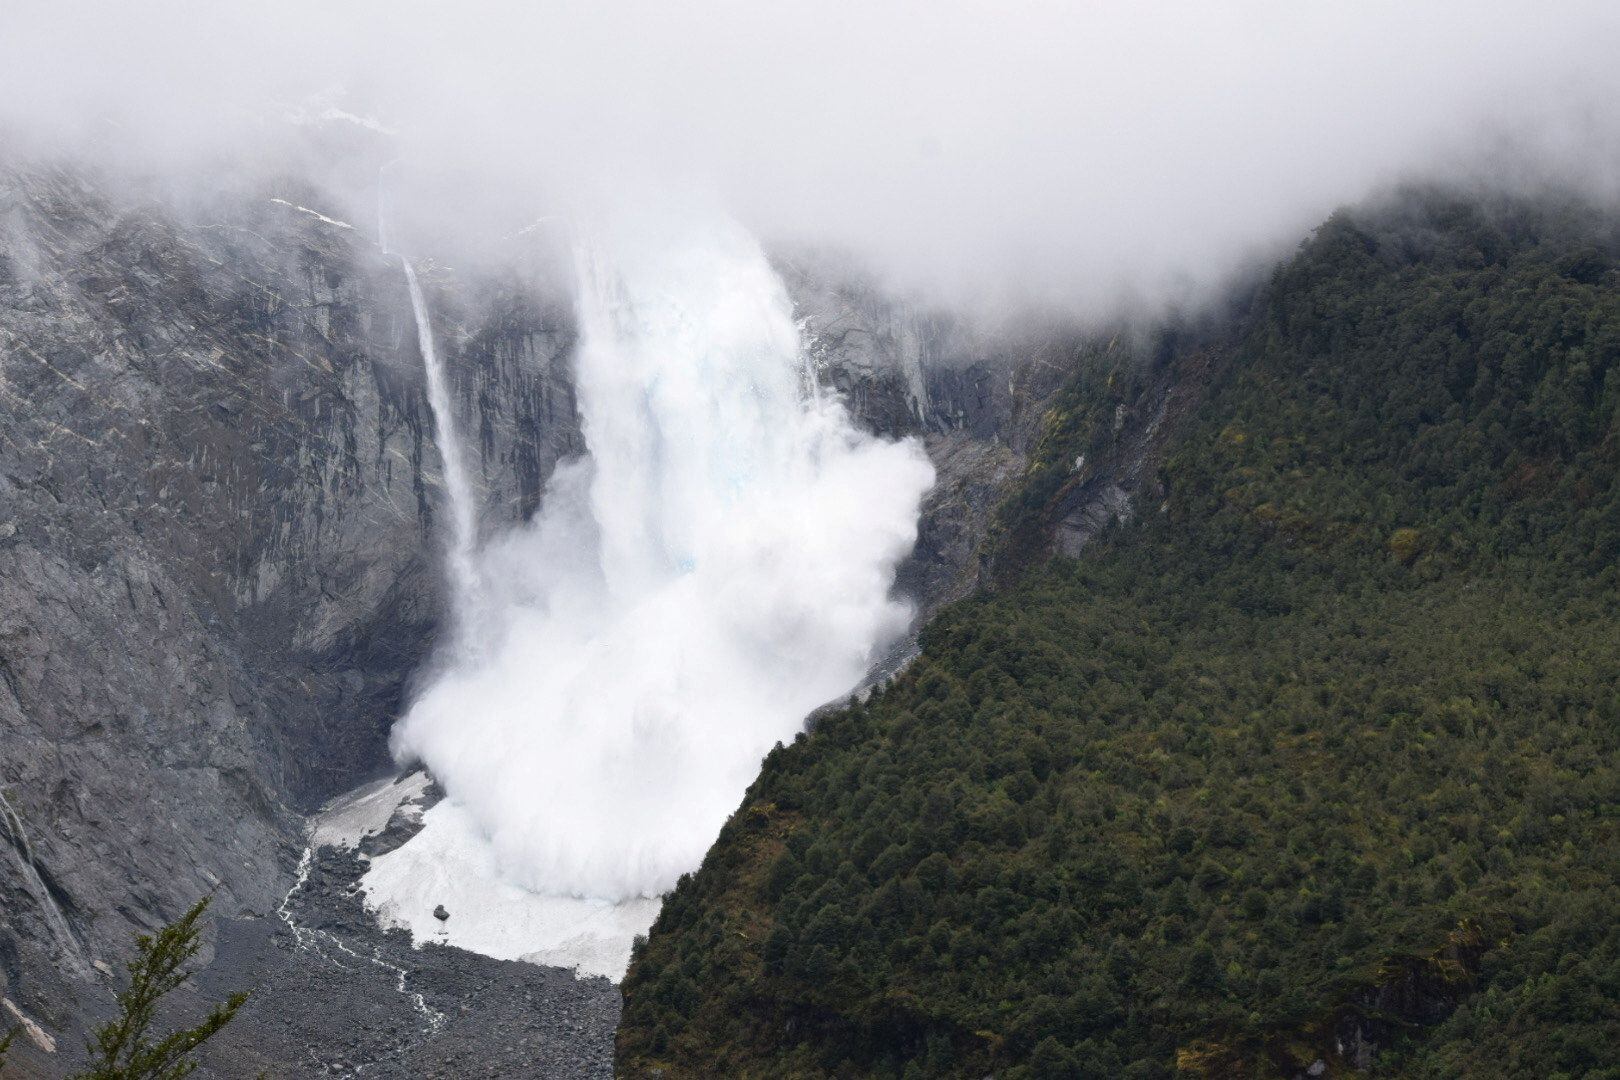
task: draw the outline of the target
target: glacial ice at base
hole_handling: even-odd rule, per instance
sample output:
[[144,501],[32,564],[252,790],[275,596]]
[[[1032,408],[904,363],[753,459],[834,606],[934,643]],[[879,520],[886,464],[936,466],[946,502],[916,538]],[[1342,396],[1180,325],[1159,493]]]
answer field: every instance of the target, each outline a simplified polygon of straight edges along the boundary
[[425,772],[417,771],[404,777],[380,779],[333,800],[314,818],[310,835],[311,847],[329,846],[353,849],[369,836],[381,833],[397,813],[419,820],[422,815],[420,803],[431,783]]
[[[582,975],[621,980],[628,965],[634,936],[647,933],[661,906],[658,899],[638,898],[624,902],[543,895],[513,884],[501,874],[491,847],[465,809],[446,799],[424,813],[422,833],[403,846],[373,859],[361,883],[369,905],[385,924],[408,929],[416,943],[440,942],[492,957],[574,969]],[[440,904],[449,914],[448,920],[438,920],[433,913]]]

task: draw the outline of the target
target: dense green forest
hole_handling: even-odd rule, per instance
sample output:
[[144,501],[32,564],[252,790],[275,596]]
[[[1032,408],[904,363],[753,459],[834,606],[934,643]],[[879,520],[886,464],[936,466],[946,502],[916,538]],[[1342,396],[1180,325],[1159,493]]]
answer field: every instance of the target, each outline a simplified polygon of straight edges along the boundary
[[1331,218],[1266,284],[1229,330],[1200,405],[1155,464],[1162,505],[1145,505],[1072,561],[1028,558],[1062,502],[1066,462],[1109,452],[1112,414],[1192,365],[1187,347],[1091,357],[1051,414],[1024,488],[1003,507],[999,544],[1022,549],[1007,583],[947,609],[925,631],[922,655],[894,684],[774,752],[701,869],[674,891],[627,977],[618,1066],[630,1076],[945,1076],[1052,1077],[1297,1076],[1321,1059],[1329,1076],[1620,1077],[1620,274],[1614,221],[1573,201],[1477,199],[1424,190]]

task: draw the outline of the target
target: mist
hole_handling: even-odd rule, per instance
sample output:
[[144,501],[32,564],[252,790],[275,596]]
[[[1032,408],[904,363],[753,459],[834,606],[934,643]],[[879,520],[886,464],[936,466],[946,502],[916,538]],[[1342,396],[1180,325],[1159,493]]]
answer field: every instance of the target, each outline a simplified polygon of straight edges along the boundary
[[669,4],[284,2],[269,5],[12,1],[0,19],[0,117],[14,151],[82,154],[200,183],[225,167],[281,175],[295,165],[362,207],[381,159],[401,159],[393,184],[400,217],[421,248],[497,256],[511,236],[543,216],[568,221],[669,191],[712,201],[770,244],[809,243],[843,249],[896,283],[954,300],[1049,304],[1099,316],[1126,302],[1149,305],[1194,299],[1236,267],[1291,244],[1333,208],[1414,175],[1506,184],[1558,179],[1613,197],[1619,144],[1610,103],[1620,91],[1620,13],[1605,3],[1141,4],[822,2]]

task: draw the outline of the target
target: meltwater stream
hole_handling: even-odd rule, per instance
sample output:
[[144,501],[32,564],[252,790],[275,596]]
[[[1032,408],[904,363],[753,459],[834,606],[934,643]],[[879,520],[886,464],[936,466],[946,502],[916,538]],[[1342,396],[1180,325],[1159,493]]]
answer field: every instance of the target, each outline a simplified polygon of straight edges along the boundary
[[16,854],[29,890],[38,902],[46,925],[57,945],[60,961],[66,970],[75,974],[90,973],[91,965],[39,870],[39,863],[28,837],[23,820],[0,790],[0,825]]
[[809,711],[849,690],[906,624],[910,612],[889,595],[895,567],[915,542],[918,507],[933,472],[917,443],[880,440],[856,429],[835,395],[817,392],[788,295],[756,242],[731,222],[663,220],[605,229],[577,251],[579,341],[573,366],[589,456],[558,466],[535,520],[478,548],[466,578],[485,585],[485,600],[465,630],[477,645],[447,658],[393,732],[396,757],[424,763],[447,793],[412,841],[374,861],[364,883],[374,907],[418,935],[509,958],[525,957],[619,978],[633,937],[650,923],[661,895],[698,864],[774,742],[791,738]]

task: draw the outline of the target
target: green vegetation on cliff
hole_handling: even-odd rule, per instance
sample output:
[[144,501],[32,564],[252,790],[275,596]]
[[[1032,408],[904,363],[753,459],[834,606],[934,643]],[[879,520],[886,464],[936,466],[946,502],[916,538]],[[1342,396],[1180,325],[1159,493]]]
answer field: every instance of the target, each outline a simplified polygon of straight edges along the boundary
[[[1479,204],[1424,192],[1370,212],[1332,217],[1262,291],[1203,402],[1157,467],[1165,501],[1102,536],[1081,559],[1032,568],[1013,585],[950,607],[925,631],[922,656],[889,688],[774,753],[699,872],[673,893],[626,980],[618,1065],[630,1076],[867,1076],[1130,1077],[1295,1075],[1320,1057],[1332,1075],[1620,1077],[1620,446],[1620,286],[1612,224],[1575,205]],[[1082,372],[1032,464],[1030,486],[1004,508],[1004,535],[1023,544],[1050,529],[1076,451],[1106,452],[1114,410],[1190,361],[1186,352],[1147,366]]]

